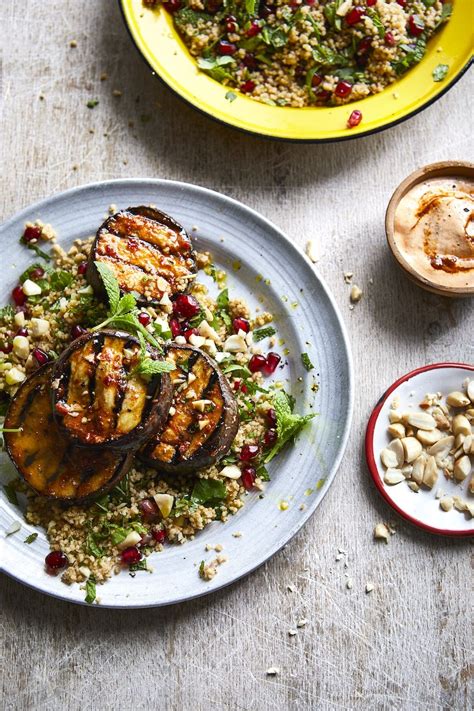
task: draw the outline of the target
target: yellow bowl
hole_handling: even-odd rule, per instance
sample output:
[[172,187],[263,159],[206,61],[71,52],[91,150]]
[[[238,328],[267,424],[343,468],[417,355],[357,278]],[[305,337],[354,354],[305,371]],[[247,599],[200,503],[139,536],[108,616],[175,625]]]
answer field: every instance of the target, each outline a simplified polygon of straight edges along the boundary
[[[316,142],[343,140],[370,134],[392,126],[408,118],[432,103],[449,89],[468,68],[473,59],[474,36],[473,0],[454,0],[452,16],[447,24],[429,41],[426,54],[422,61],[396,82],[378,94],[344,106],[296,108],[271,106],[256,101],[238,92],[236,101],[230,102],[224,96],[230,90],[200,71],[174,27],[171,16],[161,8],[157,10],[146,9],[141,0],[119,0],[128,29],[137,47],[154,72],[178,95],[204,113],[217,120],[245,131],[263,136],[296,141]],[[353,109],[360,109],[364,118],[357,128],[347,129],[346,122]],[[449,65],[449,70],[445,80],[433,82],[432,71],[440,63]]]

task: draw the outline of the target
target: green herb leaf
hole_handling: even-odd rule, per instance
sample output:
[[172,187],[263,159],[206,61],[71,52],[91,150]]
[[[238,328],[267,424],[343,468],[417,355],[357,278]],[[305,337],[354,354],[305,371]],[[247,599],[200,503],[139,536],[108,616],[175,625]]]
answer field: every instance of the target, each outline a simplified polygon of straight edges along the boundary
[[366,12],[372,21],[378,33],[379,37],[383,39],[385,36],[386,30],[380,17],[377,11],[370,8],[367,8]]
[[148,570],[147,564],[147,560],[148,559],[144,558],[143,559],[136,563],[132,564],[128,567],[130,572],[134,572],[143,570],[146,571]]
[[15,312],[12,306],[10,305],[6,305],[0,309],[0,319],[6,321],[10,320],[14,318]]
[[104,551],[98,546],[96,542],[93,534],[88,534],[86,541],[86,547],[87,553],[95,557],[96,558],[100,558],[104,555]]
[[87,108],[92,109],[96,107],[99,103],[99,100],[97,99],[90,99],[92,100],[88,100],[86,104]]
[[145,357],[139,361],[138,365],[135,367],[133,372],[142,376],[152,376],[172,371],[176,369],[175,365],[166,361],[154,360],[148,357]]
[[24,540],[24,543],[28,544],[32,544],[38,537],[38,533],[36,532],[32,533]]
[[50,279],[50,285],[53,290],[57,291],[61,291],[72,284],[73,280],[73,275],[69,272],[62,270],[58,270],[51,273]]
[[291,400],[288,395],[282,391],[278,391],[273,398],[273,405],[276,412],[277,424],[277,441],[265,457],[264,462],[267,463],[284,447],[287,442],[295,437],[308,421],[314,418],[315,414],[305,415],[292,414]]
[[40,247],[37,246],[37,244],[29,242],[30,243],[24,243],[22,244],[26,244],[27,248],[33,251],[38,256],[42,258],[46,261],[51,261],[52,257],[47,253],[43,251]]
[[446,77],[449,70],[449,65],[445,64],[439,64],[433,69],[432,74],[434,82],[438,82],[442,81]]
[[253,331],[253,341],[258,342],[268,337],[270,337],[276,334],[276,329],[272,326],[266,326],[259,329]]
[[201,560],[199,568],[199,576],[204,579],[204,575],[205,561],[203,560]]
[[211,479],[200,479],[194,486],[191,496],[191,500],[198,504],[207,505],[214,505],[222,502],[226,496],[226,489],[225,485],[222,481]]
[[448,20],[452,13],[453,6],[452,3],[444,3],[442,7],[440,23],[444,22]]
[[256,15],[257,10],[259,2],[259,0],[245,0],[245,8],[248,15],[252,16]]
[[118,282],[115,276],[109,267],[105,264],[101,262],[95,261],[94,263],[98,271],[106,291],[109,303],[109,307],[111,315],[117,313],[120,300],[120,290]]
[[216,301],[217,309],[220,310],[227,310],[229,306],[229,297],[228,288],[224,288],[218,295]]
[[3,486],[8,501],[14,505],[18,505],[17,492],[15,486],[15,481],[13,481]]
[[87,604],[91,604],[95,601],[96,597],[96,584],[94,579],[91,576],[86,582],[85,586],[86,594],[85,601]]
[[301,358],[303,365],[308,372],[315,368],[311,361],[307,353],[301,353]]

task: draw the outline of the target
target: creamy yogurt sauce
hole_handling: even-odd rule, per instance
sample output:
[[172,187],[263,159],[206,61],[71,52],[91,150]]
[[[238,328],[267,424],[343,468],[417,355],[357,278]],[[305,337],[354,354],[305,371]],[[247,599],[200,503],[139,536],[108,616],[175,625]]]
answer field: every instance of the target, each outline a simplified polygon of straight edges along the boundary
[[410,266],[421,276],[440,285],[462,288],[474,285],[474,181],[469,179],[461,179],[454,177],[444,177],[425,180],[416,185],[401,199],[395,212],[394,225],[394,239],[403,256]]

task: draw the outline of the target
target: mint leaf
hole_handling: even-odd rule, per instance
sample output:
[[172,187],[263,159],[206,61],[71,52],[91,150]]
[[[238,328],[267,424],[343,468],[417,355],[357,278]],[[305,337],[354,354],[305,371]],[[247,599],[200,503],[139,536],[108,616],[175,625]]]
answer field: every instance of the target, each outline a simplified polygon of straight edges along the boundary
[[225,485],[222,481],[211,479],[200,479],[194,486],[190,500],[198,504],[207,505],[205,504],[214,505],[220,503],[226,498],[226,489]]
[[305,415],[292,414],[290,397],[283,391],[278,391],[273,398],[273,405],[276,412],[277,424],[277,441],[265,457],[264,462],[267,463],[284,447],[286,443],[295,437],[308,421],[314,418],[315,414]]
[[218,295],[216,301],[216,303],[218,310],[223,310],[221,309],[227,310],[229,306],[229,297],[228,288],[224,288]]
[[446,77],[449,70],[449,65],[445,64],[439,64],[433,69],[432,74],[434,82],[440,82]]
[[57,291],[61,291],[72,284],[73,280],[73,275],[69,272],[62,270],[58,270],[51,273],[50,280],[50,285],[53,290]]
[[121,297],[118,303],[116,311],[116,315],[124,314],[133,310],[136,306],[136,300],[132,293],[128,293]]
[[308,372],[315,368],[311,361],[307,353],[301,353],[301,358],[303,365]]
[[154,360],[148,357],[144,357],[137,365],[133,372],[143,376],[151,376],[172,371],[176,369],[175,365],[166,361]]
[[247,14],[252,16],[256,14],[258,5],[258,0],[245,0],[245,7]]
[[109,303],[110,313],[115,314],[118,308],[120,300],[120,290],[117,279],[109,267],[105,264],[101,262],[95,261],[94,263],[99,273],[106,291]]
[[14,318],[15,312],[12,306],[11,305],[7,305],[1,308],[0,309],[0,319],[5,320],[10,320]]
[[253,341],[257,342],[265,338],[270,337],[276,334],[276,329],[272,326],[267,326],[256,330],[253,333]]
[[86,582],[85,588],[86,592],[85,602],[88,604],[92,604],[96,598],[96,584],[94,578],[89,578]]

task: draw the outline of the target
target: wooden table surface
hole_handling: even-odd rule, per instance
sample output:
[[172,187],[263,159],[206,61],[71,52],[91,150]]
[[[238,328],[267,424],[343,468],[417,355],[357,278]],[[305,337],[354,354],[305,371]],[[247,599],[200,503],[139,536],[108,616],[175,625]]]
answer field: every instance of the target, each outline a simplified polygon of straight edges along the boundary
[[[2,220],[35,200],[82,183],[124,177],[174,178],[213,188],[260,210],[302,247],[310,237],[321,245],[320,271],[336,297],[351,336],[356,374],[356,403],[351,437],[338,477],[320,508],[296,539],[258,571],[224,591],[190,603],[157,610],[117,611],[78,607],[45,597],[3,576],[0,581],[0,709],[82,709],[262,710],[345,709],[468,709],[472,631],[469,592],[472,581],[468,543],[429,536],[398,520],[373,489],[364,461],[362,445],[367,417],[384,388],[404,372],[427,363],[446,360],[474,362],[474,317],[472,300],[451,301],[427,294],[410,284],[392,262],[384,242],[384,210],[392,191],[404,176],[423,164],[444,159],[472,159],[473,72],[433,106],[395,129],[354,142],[328,145],[292,145],[261,140],[213,123],[179,101],[153,77],[132,45],[115,2],[3,0],[0,11],[3,38]],[[374,542],[371,530],[378,521],[396,521],[396,532],[388,545]],[[353,311],[349,310],[349,287],[343,281],[343,270],[352,271],[365,296]],[[308,623],[292,638],[287,633],[302,616]],[[346,549],[348,568],[335,560],[339,547]],[[277,665],[281,674],[271,678],[264,672]],[[91,111],[85,102],[96,97],[100,103]],[[353,578],[353,589],[346,589],[346,572]],[[364,593],[368,580],[376,586],[371,594]]]

